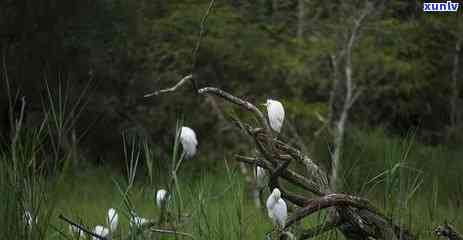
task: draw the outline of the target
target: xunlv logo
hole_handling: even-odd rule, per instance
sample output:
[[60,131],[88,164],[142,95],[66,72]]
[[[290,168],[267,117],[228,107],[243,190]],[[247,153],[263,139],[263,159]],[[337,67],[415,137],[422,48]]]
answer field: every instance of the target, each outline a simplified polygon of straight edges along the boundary
[[440,2],[434,3],[424,3],[423,7],[423,11],[426,12],[455,12],[457,11],[459,7],[459,3],[454,3],[451,1],[447,1],[447,2],[443,3],[445,2],[439,3]]

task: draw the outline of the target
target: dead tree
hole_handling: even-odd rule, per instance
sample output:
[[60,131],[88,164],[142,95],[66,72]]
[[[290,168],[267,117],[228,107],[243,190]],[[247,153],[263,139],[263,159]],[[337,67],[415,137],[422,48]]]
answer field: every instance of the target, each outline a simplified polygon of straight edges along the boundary
[[[353,196],[334,192],[329,184],[327,172],[308,156],[296,148],[277,138],[272,131],[264,114],[253,104],[220,89],[212,87],[205,87],[198,90],[198,95],[217,97],[240,108],[253,114],[258,121],[257,126],[252,126],[247,123],[237,123],[254,144],[259,153],[258,157],[236,155],[236,160],[253,166],[259,166],[267,170],[270,174],[268,189],[278,188],[281,190],[283,199],[292,204],[295,209],[289,216],[285,229],[289,229],[296,223],[323,209],[331,208],[335,210],[337,214],[333,214],[327,223],[305,230],[298,234],[298,239],[309,239],[327,231],[337,229],[341,231],[347,239],[357,240],[362,239],[377,239],[392,240],[401,238],[407,240],[416,238],[401,226],[394,225],[394,223],[374,207],[368,200]],[[288,184],[297,186],[304,190],[304,194],[297,194],[289,191],[279,182],[283,180]],[[306,168],[303,173],[290,169],[292,163],[302,164]],[[175,89],[179,88],[182,84],[178,84]],[[158,95],[162,90],[153,95]],[[315,199],[310,196],[317,196]]]
[[[350,110],[353,105],[357,100],[361,93],[361,89],[356,85],[353,79],[353,69],[352,56],[354,45],[358,40],[361,28],[367,16],[371,14],[375,8],[373,4],[366,1],[366,5],[358,17],[353,20],[353,24],[339,53],[331,56],[331,65],[333,69],[333,85],[330,96],[330,125],[333,135],[333,149],[331,155],[331,168],[330,181],[332,189],[336,190],[338,182],[342,155],[344,138]],[[342,67],[339,63],[343,63]]]
[[463,240],[463,235],[456,230],[452,225],[446,224],[442,226],[438,226],[434,231],[434,234],[438,237],[445,237],[450,240]]

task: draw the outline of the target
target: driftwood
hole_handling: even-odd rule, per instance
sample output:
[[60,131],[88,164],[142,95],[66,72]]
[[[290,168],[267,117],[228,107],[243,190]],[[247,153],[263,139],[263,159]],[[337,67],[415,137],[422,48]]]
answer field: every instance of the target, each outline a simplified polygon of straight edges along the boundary
[[[385,216],[366,200],[355,196],[335,193],[330,185],[327,172],[314,161],[304,153],[275,137],[264,114],[253,104],[220,89],[212,87],[205,87],[198,90],[198,94],[218,97],[251,113],[257,118],[259,126],[251,126],[245,123],[236,124],[253,139],[260,156],[256,157],[237,155],[236,160],[252,166],[259,166],[271,172],[268,186],[270,190],[277,187],[281,190],[283,199],[296,206],[295,210],[290,214],[285,227],[286,231],[303,219],[323,209],[330,208],[334,210],[326,223],[303,231],[298,234],[298,239],[308,239],[334,229],[341,231],[346,238],[354,240],[365,239],[377,239],[392,240],[399,239],[411,240],[416,238],[405,229],[392,223],[392,221]],[[278,183],[281,179],[304,190],[304,195],[292,193]],[[288,168],[293,161],[305,166],[305,173],[302,174]],[[178,87],[187,81],[181,81]],[[161,90],[157,92],[168,92]]]

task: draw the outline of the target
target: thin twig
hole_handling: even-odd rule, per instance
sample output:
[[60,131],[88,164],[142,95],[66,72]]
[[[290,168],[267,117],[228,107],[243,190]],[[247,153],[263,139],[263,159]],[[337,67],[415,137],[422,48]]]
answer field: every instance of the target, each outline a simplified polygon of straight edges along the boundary
[[183,78],[176,84],[172,87],[171,88],[163,89],[147,94],[144,95],[145,98],[155,96],[164,93],[172,92],[176,90],[182,86],[188,81],[193,78],[193,75],[191,74],[189,75],[188,75]]
[[198,40],[192,54],[193,58],[192,65],[192,72],[195,69],[197,61],[197,55],[200,48],[203,36],[204,36],[205,28],[206,21],[212,8],[213,8],[215,1],[216,0],[211,0],[205,14],[202,19],[200,26],[200,30],[199,33]]

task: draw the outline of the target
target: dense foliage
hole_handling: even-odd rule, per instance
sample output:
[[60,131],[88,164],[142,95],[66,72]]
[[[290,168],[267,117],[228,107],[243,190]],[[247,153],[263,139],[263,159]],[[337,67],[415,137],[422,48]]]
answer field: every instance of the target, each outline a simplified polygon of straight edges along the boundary
[[[120,158],[120,132],[126,131],[149,137],[161,150],[168,151],[176,119],[183,119],[198,130],[202,145],[214,145],[218,151],[209,154],[220,157],[224,149],[231,146],[234,137],[219,138],[230,131],[220,119],[236,115],[231,108],[218,103],[222,111],[209,112],[215,103],[197,97],[190,85],[176,93],[147,99],[142,97],[147,92],[173,85],[185,75],[193,71],[200,86],[217,86],[255,102],[262,102],[269,97],[283,100],[288,110],[288,122],[295,125],[284,130],[291,135],[296,130],[306,136],[318,129],[322,123],[318,120],[316,113],[326,118],[333,79],[333,67],[329,58],[343,49],[350,30],[364,5],[365,1],[304,1],[236,0],[216,1],[207,19],[204,36],[197,56],[193,55],[202,19],[210,1],[157,1],[101,0],[69,1],[47,0],[41,1],[5,0],[0,3],[0,41],[2,53],[2,90],[0,94],[4,109],[8,105],[5,81],[7,76],[12,88],[11,95],[26,96],[28,104],[28,123],[36,125],[49,92],[55,96],[66,95],[64,111],[71,111],[76,106],[85,110],[77,116],[79,120],[71,127],[77,134],[89,158],[107,160]],[[426,143],[458,142],[461,123],[458,112],[461,107],[461,84],[452,77],[452,72],[461,67],[461,62],[454,65],[455,57],[461,54],[454,49],[461,36],[456,13],[436,14],[422,13],[422,4],[415,1],[390,0],[379,6],[366,20],[353,52],[353,74],[355,83],[362,89],[362,94],[352,109],[351,121],[359,127],[384,126],[391,134],[406,135],[411,128],[417,128],[417,137]],[[458,107],[452,109],[452,102]]]

